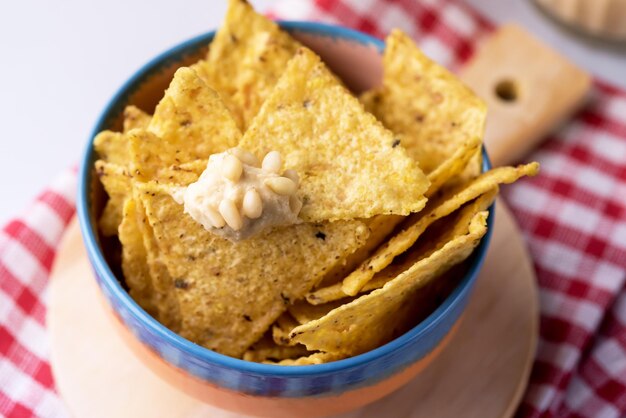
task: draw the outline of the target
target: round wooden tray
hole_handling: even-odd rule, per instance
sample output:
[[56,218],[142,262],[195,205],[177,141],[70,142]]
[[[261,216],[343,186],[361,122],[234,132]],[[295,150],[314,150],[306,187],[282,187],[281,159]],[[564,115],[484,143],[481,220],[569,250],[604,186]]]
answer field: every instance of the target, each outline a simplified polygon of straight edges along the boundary
[[[507,417],[513,414],[520,400],[527,382],[536,345],[538,328],[538,300],[534,273],[519,231],[505,205],[500,201],[497,207],[494,235],[487,258],[473,295],[458,331],[441,355],[409,384],[387,397],[358,411],[342,416],[351,417],[409,416],[413,413],[428,417]],[[57,387],[72,414],[78,417],[215,417],[222,418],[239,416],[206,405],[162,381],[143,364],[124,343],[111,322],[100,297],[82,242],[76,221],[68,230],[59,252],[51,278],[49,307],[47,320],[51,336],[51,361]]]

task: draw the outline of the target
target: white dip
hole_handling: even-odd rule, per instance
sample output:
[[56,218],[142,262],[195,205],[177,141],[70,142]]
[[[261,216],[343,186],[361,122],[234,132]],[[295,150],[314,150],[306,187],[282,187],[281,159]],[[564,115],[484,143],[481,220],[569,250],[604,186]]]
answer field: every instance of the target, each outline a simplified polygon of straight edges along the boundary
[[287,170],[279,175],[282,163],[279,152],[274,151],[267,153],[261,165],[254,155],[238,148],[233,148],[219,154],[211,155],[206,168],[197,181],[173,196],[179,203],[184,205],[184,210],[208,231],[234,241],[245,239],[277,226],[287,226],[301,222],[298,217],[302,204],[296,193],[299,181],[297,173],[293,170]]

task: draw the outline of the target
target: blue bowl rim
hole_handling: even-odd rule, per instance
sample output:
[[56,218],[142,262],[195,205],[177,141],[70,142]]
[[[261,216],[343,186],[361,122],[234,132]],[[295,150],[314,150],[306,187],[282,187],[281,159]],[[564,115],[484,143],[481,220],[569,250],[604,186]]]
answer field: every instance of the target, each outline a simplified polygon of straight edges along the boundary
[[[126,95],[146,76],[154,69],[166,62],[173,56],[178,56],[185,51],[211,39],[216,31],[210,31],[187,40],[169,49],[152,59],[133,74],[115,93],[99,116],[90,136],[80,164],[77,205],[77,211],[82,236],[93,267],[101,277],[104,284],[111,295],[125,304],[131,315],[155,334],[171,345],[203,361],[227,368],[269,377],[281,377],[312,376],[331,373],[360,366],[390,354],[419,339],[432,328],[437,326],[456,305],[460,303],[464,294],[476,279],[484,261],[492,233],[495,214],[495,204],[489,208],[488,231],[472,255],[473,260],[465,276],[443,303],[434,310],[428,317],[401,336],[371,351],[345,359],[319,365],[285,366],[256,363],[230,357],[205,348],[185,339],[167,328],[142,309],[123,288],[106,261],[98,243],[97,234],[92,227],[89,211],[90,182],[93,160],[93,139],[107,121],[107,116]],[[349,28],[323,23],[304,21],[279,21],[278,25],[289,31],[298,31],[352,41],[365,45],[372,45],[381,53],[384,48],[384,42],[377,38]],[[492,166],[483,146],[483,171],[489,170]]]

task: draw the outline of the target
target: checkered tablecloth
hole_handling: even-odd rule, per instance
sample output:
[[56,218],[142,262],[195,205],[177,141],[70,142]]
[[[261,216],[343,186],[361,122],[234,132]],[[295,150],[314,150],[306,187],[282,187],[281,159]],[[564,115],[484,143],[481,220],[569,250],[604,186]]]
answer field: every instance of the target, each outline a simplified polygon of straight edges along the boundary
[[[541,303],[541,336],[530,384],[518,412],[519,417],[559,416],[604,418],[626,416],[626,93],[596,80],[591,102],[528,158],[542,163],[541,175],[505,188],[504,196],[519,221],[532,255],[539,280]],[[28,211],[5,226],[0,233],[0,415],[16,417],[37,416],[47,417],[66,416],[67,412],[56,392],[48,361],[48,340],[45,327],[46,285],[56,249],[64,230],[74,213],[75,171],[69,171],[39,196]],[[274,5],[272,16],[290,19],[316,20],[340,24],[383,37],[394,27],[399,27],[414,37],[429,56],[454,70],[471,56],[477,43],[493,30],[493,26],[457,0],[301,0],[283,0]]]

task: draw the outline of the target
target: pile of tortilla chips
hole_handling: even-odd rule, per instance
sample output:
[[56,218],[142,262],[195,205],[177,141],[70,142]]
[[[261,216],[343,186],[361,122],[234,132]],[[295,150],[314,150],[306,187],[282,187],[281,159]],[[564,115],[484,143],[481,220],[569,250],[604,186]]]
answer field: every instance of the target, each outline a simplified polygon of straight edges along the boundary
[[[292,365],[315,364],[346,358],[374,349],[406,331],[432,310],[464,271],[460,268],[486,233],[488,209],[498,193],[498,186],[538,172],[538,164],[497,168],[481,175],[481,150],[486,112],[485,104],[449,72],[428,59],[403,32],[395,31],[386,39],[383,85],[356,98],[315,54],[251,8],[244,0],[230,0],[226,21],[213,40],[205,60],[178,70],[152,116],[133,106],[126,108],[123,132],[102,131],[93,142],[99,158],[94,167],[109,198],[98,221],[101,235],[120,239],[123,280],[135,301],[164,325],[193,342],[224,354],[253,361]],[[210,155],[237,146],[263,157],[269,150],[277,150],[284,156],[284,169],[295,169],[302,179],[299,193],[303,203],[300,224],[270,230],[234,243],[211,233],[185,213],[172,196],[199,178]]]

